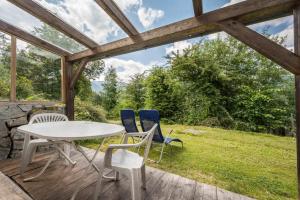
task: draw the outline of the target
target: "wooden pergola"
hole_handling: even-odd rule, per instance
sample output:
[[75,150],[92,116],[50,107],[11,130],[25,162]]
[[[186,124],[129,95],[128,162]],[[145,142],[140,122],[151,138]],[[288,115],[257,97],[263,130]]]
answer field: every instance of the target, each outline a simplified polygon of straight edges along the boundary
[[[140,34],[113,0],[95,0],[100,7],[127,33],[128,37],[123,39],[105,44],[99,44],[92,40],[34,1],[32,0],[7,0],[22,9],[83,45],[89,49],[76,53],[71,53],[44,40],[38,38],[4,21],[0,20],[0,30],[12,36],[11,48],[12,46],[11,79],[15,80],[16,72],[16,38],[20,39],[58,55],[62,58],[62,98],[66,105],[66,111],[69,118],[74,120],[74,87],[85,67],[90,60],[106,58],[174,42],[187,39],[210,34],[222,31],[226,32],[284,68],[295,75],[296,99],[296,117],[297,161],[298,187],[298,199],[300,199],[300,0],[248,0],[213,11],[207,13],[203,13],[202,4],[202,0],[193,0],[194,12],[194,17],[177,22],[141,33]],[[294,15],[294,53],[254,31],[247,27],[249,25],[274,19],[290,15]],[[16,83],[12,81],[11,88],[11,100],[15,102],[16,98],[15,91]],[[80,62],[79,67],[74,70],[73,66],[75,62]]]

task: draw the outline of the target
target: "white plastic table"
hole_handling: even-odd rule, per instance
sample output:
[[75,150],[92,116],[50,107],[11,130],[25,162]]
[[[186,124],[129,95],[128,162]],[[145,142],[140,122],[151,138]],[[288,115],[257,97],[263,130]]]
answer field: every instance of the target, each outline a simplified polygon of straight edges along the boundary
[[[84,121],[64,121],[62,122],[55,122],[39,123],[27,125],[20,126],[17,131],[24,134],[28,134],[39,138],[46,139],[50,142],[53,141],[53,145],[56,150],[67,160],[71,163],[74,164],[68,156],[64,152],[59,145],[54,143],[54,141],[61,141],[71,145],[85,157],[89,163],[88,169],[92,166],[98,171],[100,170],[93,164],[93,162],[103,143],[99,144],[98,148],[91,160],[88,157],[82,148],[73,141],[79,140],[94,139],[100,138],[104,138],[121,135],[125,133],[125,130],[123,126],[113,124],[103,123]],[[29,181],[41,176],[51,163],[56,157],[54,154],[48,161],[41,171],[35,176],[23,180],[25,181]],[[78,189],[74,192],[73,199],[77,195]]]

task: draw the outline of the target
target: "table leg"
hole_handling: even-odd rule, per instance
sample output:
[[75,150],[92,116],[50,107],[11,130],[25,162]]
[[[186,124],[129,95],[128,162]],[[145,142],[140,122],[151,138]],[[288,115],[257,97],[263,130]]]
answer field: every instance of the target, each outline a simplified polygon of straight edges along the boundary
[[[80,180],[85,176],[86,176],[91,167],[93,167],[99,174],[100,170],[99,169],[93,162],[97,155],[100,149],[104,143],[105,139],[106,138],[104,138],[100,145],[98,147],[91,160],[89,159],[87,155],[84,151],[80,145],[76,145],[75,143],[71,143],[74,145],[75,149],[77,149],[86,159],[89,163],[88,168],[87,166],[87,170],[84,170],[82,176],[81,174],[81,178],[78,180]],[[71,200],[75,200],[76,197],[80,189],[81,185],[79,183],[75,190],[71,198]]]
[[57,155],[52,155],[51,157],[41,171],[36,175],[32,177],[26,178],[23,180],[25,182],[30,181],[39,177],[42,175],[51,163],[52,162],[57,158]]

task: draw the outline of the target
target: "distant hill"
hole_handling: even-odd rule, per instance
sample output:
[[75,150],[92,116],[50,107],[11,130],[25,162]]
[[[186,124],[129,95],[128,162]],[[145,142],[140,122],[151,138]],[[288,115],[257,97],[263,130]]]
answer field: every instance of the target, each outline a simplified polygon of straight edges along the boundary
[[[101,92],[102,90],[103,92],[103,85],[104,81],[91,81],[92,87],[92,91],[93,91],[97,93]],[[121,89],[125,88],[127,84],[124,82],[118,82],[118,86],[120,90]]]
[[97,93],[101,92],[103,89],[103,82],[105,81],[93,81],[91,82],[92,86],[92,90]]

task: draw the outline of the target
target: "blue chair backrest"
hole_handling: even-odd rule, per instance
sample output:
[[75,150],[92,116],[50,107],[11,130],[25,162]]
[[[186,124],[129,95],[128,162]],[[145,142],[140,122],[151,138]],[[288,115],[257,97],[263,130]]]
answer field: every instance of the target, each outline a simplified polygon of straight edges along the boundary
[[133,110],[129,109],[123,109],[125,110],[121,110],[120,114],[122,123],[125,128],[126,132],[128,133],[139,132],[136,124],[135,118],[135,114]]
[[154,125],[154,124],[158,124],[157,130],[156,128],[153,138],[153,141],[157,142],[162,143],[164,142],[164,138],[160,127],[160,119],[159,112],[156,110],[140,110],[139,113],[140,121],[143,132],[149,131]]

